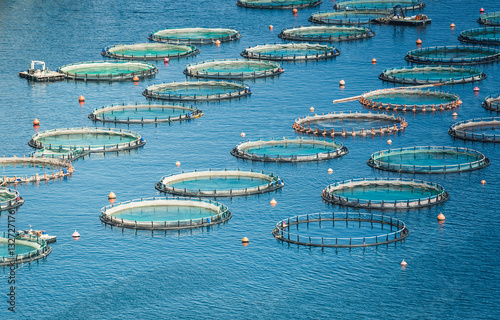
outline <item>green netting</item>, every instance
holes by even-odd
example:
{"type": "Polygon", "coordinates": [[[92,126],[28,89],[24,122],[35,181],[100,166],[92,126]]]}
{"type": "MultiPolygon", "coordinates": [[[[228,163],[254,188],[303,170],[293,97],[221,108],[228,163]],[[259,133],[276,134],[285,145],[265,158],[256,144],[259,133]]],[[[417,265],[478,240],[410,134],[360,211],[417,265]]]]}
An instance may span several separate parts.
{"type": "Polygon", "coordinates": [[[193,56],[199,53],[199,51],[195,46],[185,45],[180,45],[161,43],[140,43],[142,44],[119,45],[103,48],[101,54],[104,56],[117,59],[142,60],[157,60],[165,58],[177,58],[193,56]]]}
{"type": "Polygon", "coordinates": [[[493,96],[486,97],[485,100],[482,104],[483,108],[492,111],[500,112],[500,95],[499,95],[495,97],[493,96]]]}
{"type": "Polygon", "coordinates": [[[42,157],[55,158],[59,158],[63,159],[72,160],[79,158],[84,152],[83,148],[71,149],[62,148],[62,145],[61,147],[48,149],[44,148],[38,149],[34,152],[31,155],[31,156],[39,158],[39,157],[44,158],[42,157]]]}
{"type": "Polygon", "coordinates": [[[268,77],[280,74],[284,72],[278,63],[267,61],[250,61],[242,59],[227,59],[225,60],[209,60],[187,65],[184,74],[194,77],[203,78],[226,79],[243,79],[268,77]]]}
{"type": "Polygon", "coordinates": [[[156,31],[150,34],[149,39],[158,42],[181,43],[191,43],[198,44],[215,43],[215,41],[225,42],[239,39],[242,35],[237,30],[221,28],[177,28],[173,29],[165,29],[156,31]]]}
{"type": "Polygon", "coordinates": [[[385,10],[392,11],[395,5],[401,5],[404,10],[411,10],[424,8],[425,4],[419,0],[340,0],[335,3],[334,9],[339,10],[367,10],[372,9],[385,10]]]}
{"type": "Polygon", "coordinates": [[[448,134],[454,138],[471,141],[492,142],[496,143],[500,142],[500,117],[492,117],[490,118],[484,118],[467,120],[456,123],[452,125],[448,131],[448,134]]]}
{"type": "Polygon", "coordinates": [[[487,45],[500,45],[500,28],[492,27],[484,28],[469,29],[461,32],[458,38],[459,41],[476,44],[487,45]]]}
{"type": "Polygon", "coordinates": [[[493,13],[483,14],[481,15],[477,22],[481,24],[492,26],[500,26],[500,12],[491,12],[493,13]]]}
{"type": "Polygon", "coordinates": [[[88,62],[76,63],[63,66],[58,69],[58,72],[64,74],[66,78],[77,80],[94,80],[119,81],[130,80],[134,78],[134,76],[141,78],[154,75],[158,72],[157,68],[153,65],[148,63],[142,62],[114,61],[108,61],[104,62],[88,62]]]}
{"type": "Polygon", "coordinates": [[[42,258],[44,258],[50,254],[52,250],[48,245],[46,241],[34,235],[29,235],[16,233],[14,236],[10,233],[3,232],[0,236],[0,266],[8,266],[30,262],[42,258]],[[11,245],[13,239],[15,239],[15,252],[11,245]]]}
{"type": "Polygon", "coordinates": [[[413,63],[426,64],[455,65],[453,64],[462,65],[477,64],[494,62],[500,60],[500,51],[496,49],[486,47],[464,46],[442,46],[440,47],[431,47],[414,50],[407,53],[405,60],[413,63]]]}
{"type": "Polygon", "coordinates": [[[302,8],[317,6],[323,2],[320,0],[237,0],[237,5],[241,7],[251,8],[266,9],[281,9],[302,8]]]}
{"type": "Polygon", "coordinates": [[[74,171],[70,161],[66,159],[54,158],[44,158],[33,156],[29,157],[18,157],[0,158],[0,185],[34,182],[44,181],[62,178],[69,176],[74,171]]]}
{"type": "Polygon", "coordinates": [[[312,14],[308,20],[313,23],[321,24],[338,25],[354,25],[369,24],[374,20],[381,17],[385,17],[389,15],[388,11],[367,10],[351,11],[343,10],[345,11],[329,12],[320,12],[312,14]]]}
{"type": "Polygon", "coordinates": [[[372,37],[376,34],[371,29],[363,27],[335,26],[311,26],[307,27],[300,27],[284,29],[278,36],[279,37],[286,40],[306,41],[321,42],[325,42],[346,41],[363,39],[372,37]]]}
{"type": "Polygon", "coordinates": [[[408,84],[414,84],[416,85],[438,83],[449,84],[459,84],[483,80],[487,77],[480,69],[472,68],[445,66],[418,66],[414,67],[404,67],[388,69],[383,70],[379,77],[381,80],[390,82],[408,84]]]}
{"type": "Polygon", "coordinates": [[[288,44],[273,44],[259,45],[245,49],[241,54],[244,58],[251,59],[267,60],[284,61],[307,60],[316,60],[332,58],[340,54],[339,50],[332,46],[306,43],[292,43],[288,44]]]}
{"type": "MultiPolygon", "coordinates": [[[[24,200],[21,196],[17,190],[14,190],[6,188],[0,187],[0,212],[6,210],[11,210],[16,208],[24,204],[24,200]]],[[[4,184],[3,181],[2,184],[4,184]]]]}
{"type": "Polygon", "coordinates": [[[222,81],[198,81],[196,82],[175,82],[149,86],[143,93],[144,96],[151,99],[157,99],[179,101],[207,101],[232,99],[250,95],[252,91],[248,85],[241,83],[222,81]]]}

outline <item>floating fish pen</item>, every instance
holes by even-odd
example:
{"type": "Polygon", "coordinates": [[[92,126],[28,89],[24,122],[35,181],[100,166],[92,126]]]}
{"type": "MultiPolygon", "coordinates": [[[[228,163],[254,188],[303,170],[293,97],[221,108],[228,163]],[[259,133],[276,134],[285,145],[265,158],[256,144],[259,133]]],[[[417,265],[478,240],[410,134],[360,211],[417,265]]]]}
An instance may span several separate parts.
{"type": "Polygon", "coordinates": [[[500,26],[500,12],[490,12],[492,13],[483,14],[482,13],[480,17],[477,21],[478,23],[489,26],[500,26]]]}
{"type": "Polygon", "coordinates": [[[461,32],[458,38],[459,41],[464,42],[483,45],[500,45],[500,28],[494,27],[489,27],[487,28],[483,28],[469,29],[461,32]]]}
{"type": "Polygon", "coordinates": [[[83,156],[84,152],[83,148],[73,149],[65,149],[61,148],[48,149],[45,148],[37,149],[29,155],[32,157],[39,158],[50,158],[55,159],[53,158],[71,161],[75,160],[80,157],[83,156]]]}
{"type": "Polygon", "coordinates": [[[227,79],[252,79],[276,76],[284,72],[279,63],[268,61],[250,61],[243,59],[225,59],[223,60],[209,60],[187,65],[184,74],[188,76],[200,78],[227,79]]]}
{"type": "Polygon", "coordinates": [[[440,146],[421,146],[405,148],[384,150],[372,154],[367,163],[370,166],[381,170],[405,173],[423,173],[427,174],[436,173],[452,173],[476,170],[486,167],[490,164],[490,160],[481,153],[472,149],[440,146]]]}
{"type": "Polygon", "coordinates": [[[277,36],[285,40],[319,42],[330,42],[343,41],[360,40],[372,37],[376,34],[371,29],[363,27],[337,26],[310,26],[306,27],[298,27],[285,29],[277,36]]]}
{"type": "Polygon", "coordinates": [[[500,60],[500,51],[496,49],[492,48],[476,46],[441,46],[439,47],[431,47],[418,49],[408,52],[405,58],[408,62],[420,64],[456,65],[466,65],[490,63],[500,60]]]}
{"type": "Polygon", "coordinates": [[[461,84],[483,80],[487,77],[480,69],[463,67],[443,66],[417,66],[413,67],[404,67],[388,69],[383,70],[378,79],[389,82],[414,85],[433,84],[441,83],[442,84],[461,84]]]}
{"type": "Polygon", "coordinates": [[[104,48],[101,53],[103,56],[115,59],[140,60],[158,60],[166,58],[182,58],[196,55],[200,52],[195,46],[175,44],[157,43],[140,43],[142,44],[120,45],[116,45],[104,48]]]}
{"type": "Polygon", "coordinates": [[[434,91],[415,89],[406,89],[392,90],[382,89],[369,92],[364,94],[359,98],[359,102],[365,107],[375,109],[390,111],[407,111],[420,112],[441,110],[448,110],[458,108],[462,103],[457,94],[434,91]]]}
{"type": "Polygon", "coordinates": [[[418,180],[402,179],[378,178],[367,179],[363,178],[343,181],[335,183],[326,187],[322,193],[322,198],[328,202],[337,205],[359,208],[380,209],[405,209],[426,207],[438,204],[447,201],[449,196],[442,186],[437,184],[418,180]]]}
{"type": "Polygon", "coordinates": [[[87,116],[93,121],[133,124],[140,124],[155,123],[179,121],[186,121],[198,118],[203,116],[203,111],[193,108],[175,105],[149,104],[135,105],[112,105],[94,109],[92,113],[87,116]]]}
{"type": "Polygon", "coordinates": [[[37,157],[33,156],[29,157],[15,157],[7,157],[0,158],[1,173],[0,174],[0,185],[5,184],[13,184],[44,181],[53,180],[63,178],[71,175],[74,169],[73,168],[70,161],[66,159],[56,158],[37,157]]]}
{"type": "Polygon", "coordinates": [[[324,115],[320,115],[308,116],[296,119],[292,127],[297,133],[310,134],[326,137],[344,136],[370,136],[394,133],[404,130],[407,124],[403,117],[385,114],[365,113],[358,112],[352,113],[335,112],[324,115]]]}
{"type": "Polygon", "coordinates": [[[465,140],[473,141],[488,142],[493,142],[497,143],[500,142],[500,117],[492,117],[490,118],[484,118],[467,120],[458,122],[452,125],[448,131],[448,134],[454,138],[465,140]]]}
{"type": "Polygon", "coordinates": [[[58,72],[62,73],[68,79],[90,81],[124,81],[131,80],[136,76],[140,78],[149,77],[155,75],[159,70],[153,65],[148,63],[142,62],[116,61],[106,61],[104,62],[86,62],[70,64],[63,66],[58,69],[58,72]]]}
{"type": "Polygon", "coordinates": [[[85,127],[75,128],[54,129],[41,132],[34,134],[28,144],[32,147],[38,149],[59,150],[63,152],[66,150],[75,150],[82,149],[83,151],[80,156],[90,153],[96,153],[115,152],[142,147],[146,142],[137,132],[120,129],[85,127]]]}
{"type": "Polygon", "coordinates": [[[133,200],[107,206],[101,209],[100,220],[107,225],[123,228],[127,228],[139,230],[174,230],[189,229],[207,227],[226,222],[231,219],[232,215],[228,208],[222,204],[211,200],[205,200],[193,198],[177,198],[153,197],[133,200]]]}
{"type": "Polygon", "coordinates": [[[277,190],[283,187],[284,183],[282,179],[272,173],[265,173],[262,171],[250,171],[230,170],[225,169],[220,171],[214,170],[189,172],[162,177],[158,183],[154,187],[161,192],[184,196],[195,197],[223,197],[244,196],[256,194],[260,194],[277,190]]]}
{"type": "Polygon", "coordinates": [[[290,9],[294,8],[298,9],[317,6],[323,2],[320,0],[237,0],[236,4],[241,7],[249,8],[264,9],[290,9]]]}
{"type": "Polygon", "coordinates": [[[30,263],[33,261],[47,257],[52,252],[52,248],[48,245],[46,241],[34,235],[17,234],[14,236],[10,234],[3,232],[0,238],[0,266],[10,266],[25,263],[30,263]]]}
{"type": "Polygon", "coordinates": [[[3,211],[9,210],[9,211],[17,208],[24,204],[24,200],[21,196],[18,191],[6,188],[0,188],[0,212],[3,211]]]}
{"type": "Polygon", "coordinates": [[[200,44],[206,44],[215,43],[216,41],[225,42],[236,40],[242,37],[238,30],[222,28],[175,28],[173,29],[165,29],[156,31],[150,34],[149,39],[156,42],[175,43],[200,44]]]}
{"type": "Polygon", "coordinates": [[[369,24],[378,18],[382,17],[386,17],[390,14],[386,11],[368,10],[355,10],[357,11],[343,10],[345,11],[327,12],[320,12],[312,14],[308,20],[313,23],[319,24],[336,25],[358,25],[369,24]]]}
{"type": "Polygon", "coordinates": [[[274,237],[278,240],[293,244],[314,247],[327,247],[342,248],[365,247],[383,245],[401,241],[408,237],[410,233],[404,222],[398,219],[381,215],[365,213],[343,212],[321,213],[299,215],[279,221],[272,233],[274,237]],[[302,228],[307,230],[298,230],[302,228]]]}
{"type": "Polygon", "coordinates": [[[284,138],[279,140],[263,140],[243,142],[229,152],[235,157],[247,160],[270,162],[290,162],[317,161],[331,159],[348,154],[348,149],[342,143],[334,141],[330,142],[320,140],[299,138],[293,139],[284,138]]]}
{"type": "Polygon", "coordinates": [[[164,83],[157,85],[148,86],[143,93],[144,96],[150,99],[157,99],[175,101],[189,101],[194,102],[199,101],[203,102],[232,99],[238,98],[250,95],[252,93],[250,87],[247,85],[242,83],[223,81],[199,81],[195,82],[180,82],[164,83]]]}
{"type": "Polygon", "coordinates": [[[492,111],[500,112],[500,95],[499,95],[496,97],[490,96],[486,98],[485,97],[485,101],[482,104],[483,108],[492,111]]]}
{"type": "Polygon", "coordinates": [[[424,8],[425,4],[419,0],[340,0],[335,3],[334,9],[339,10],[383,10],[392,11],[395,6],[401,5],[403,10],[415,10],[424,8]]]}
{"type": "Polygon", "coordinates": [[[251,59],[265,60],[286,61],[315,60],[321,60],[335,57],[341,54],[339,50],[332,46],[316,44],[302,43],[291,43],[289,44],[273,44],[259,45],[245,49],[241,54],[244,58],[251,59]]]}

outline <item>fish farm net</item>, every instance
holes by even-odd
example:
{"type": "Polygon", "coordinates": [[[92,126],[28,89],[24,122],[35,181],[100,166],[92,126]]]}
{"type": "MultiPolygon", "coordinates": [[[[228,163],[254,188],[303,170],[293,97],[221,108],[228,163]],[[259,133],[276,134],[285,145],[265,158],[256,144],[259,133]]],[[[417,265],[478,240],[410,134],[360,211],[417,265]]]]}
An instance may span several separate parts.
{"type": "Polygon", "coordinates": [[[328,42],[345,41],[366,39],[374,36],[375,34],[371,29],[363,27],[335,26],[311,26],[307,27],[298,27],[285,29],[277,36],[286,40],[320,42],[328,42]]]}
{"type": "Polygon", "coordinates": [[[245,49],[241,54],[244,57],[248,59],[270,60],[281,61],[312,60],[321,60],[335,57],[341,54],[339,50],[332,46],[316,44],[302,43],[291,43],[289,44],[273,44],[259,45],[245,49]]]}
{"type": "Polygon", "coordinates": [[[24,204],[24,200],[21,196],[18,191],[6,188],[0,187],[0,211],[12,210],[17,208],[24,204]]]}
{"type": "Polygon", "coordinates": [[[477,22],[484,25],[493,26],[500,26],[500,12],[491,12],[493,13],[483,14],[481,15],[477,22]]]}
{"type": "Polygon", "coordinates": [[[272,173],[265,173],[262,171],[252,171],[229,170],[225,169],[221,170],[196,171],[162,177],[155,187],[159,191],[172,194],[193,197],[223,197],[244,196],[269,192],[280,189],[284,186],[283,180],[272,173]]]}
{"type": "Polygon", "coordinates": [[[148,86],[146,90],[142,94],[149,99],[156,99],[176,101],[202,101],[200,102],[233,99],[238,98],[252,94],[250,87],[246,84],[233,82],[221,81],[199,81],[195,82],[180,82],[164,83],[157,85],[148,86]]]}
{"type": "Polygon", "coordinates": [[[101,53],[104,56],[115,59],[142,60],[158,60],[166,58],[182,58],[196,55],[200,52],[195,46],[187,45],[159,43],[140,43],[142,44],[122,45],[117,45],[104,48],[101,53]]]}
{"type": "Polygon", "coordinates": [[[408,52],[405,58],[408,62],[420,64],[458,65],[465,65],[491,63],[500,60],[500,51],[496,49],[492,48],[476,46],[443,46],[439,47],[433,47],[423,48],[411,51],[408,52]]]}
{"type": "Polygon", "coordinates": [[[389,89],[382,89],[365,93],[359,98],[359,102],[365,107],[373,109],[377,109],[391,111],[407,111],[420,112],[442,110],[447,110],[459,107],[462,103],[459,98],[458,95],[444,92],[415,89],[401,89],[397,90],[389,89]]]}
{"type": "Polygon", "coordinates": [[[52,252],[52,248],[46,243],[46,241],[34,235],[18,234],[14,236],[15,246],[15,250],[14,252],[13,247],[8,245],[12,243],[12,235],[5,232],[3,232],[0,237],[0,266],[8,266],[26,263],[30,263],[39,259],[47,257],[52,252]]]}
{"type": "Polygon", "coordinates": [[[93,111],[88,117],[93,121],[120,123],[134,123],[138,124],[167,122],[180,121],[186,121],[198,118],[203,116],[203,111],[193,108],[174,105],[149,104],[135,105],[115,105],[107,106],[95,109],[93,111]]]}
{"type": "Polygon", "coordinates": [[[278,63],[269,61],[250,61],[243,59],[228,59],[226,60],[209,60],[187,65],[183,73],[188,76],[200,78],[227,79],[248,79],[270,77],[283,73],[284,71],[278,63]]]}
{"type": "Polygon", "coordinates": [[[299,138],[293,139],[284,138],[281,140],[266,140],[250,141],[242,143],[231,150],[231,154],[236,157],[247,160],[270,162],[288,162],[317,161],[331,159],[342,156],[348,153],[348,149],[341,143],[336,141],[330,142],[319,140],[299,138]]]}
{"type": "Polygon", "coordinates": [[[101,209],[100,219],[104,224],[124,228],[128,228],[142,230],[174,230],[189,229],[207,227],[225,222],[231,219],[232,215],[228,208],[222,204],[211,200],[205,200],[193,198],[179,198],[153,197],[133,200],[107,206],[101,209]]]}
{"type": "Polygon", "coordinates": [[[382,178],[367,179],[363,178],[337,182],[326,187],[322,193],[322,198],[327,202],[341,206],[345,206],[359,208],[382,209],[405,209],[426,207],[438,204],[447,201],[449,196],[442,186],[435,183],[431,183],[419,180],[382,178]]]}
{"type": "Polygon", "coordinates": [[[418,66],[414,67],[403,67],[383,70],[378,79],[389,82],[414,85],[431,84],[439,83],[446,84],[460,84],[484,80],[487,76],[480,69],[463,67],[443,66],[418,66]]]}
{"type": "Polygon", "coordinates": [[[476,44],[485,45],[500,45],[500,28],[492,27],[484,28],[469,29],[461,32],[458,38],[459,41],[476,44]]]}
{"type": "Polygon", "coordinates": [[[299,215],[282,220],[277,223],[272,233],[274,237],[278,240],[293,244],[314,247],[327,247],[342,248],[363,247],[385,245],[404,240],[410,233],[404,222],[398,219],[381,215],[366,213],[345,212],[320,213],[299,215]]]}
{"type": "Polygon", "coordinates": [[[486,98],[485,97],[485,101],[482,104],[483,108],[492,111],[500,112],[500,95],[499,95],[496,97],[490,96],[486,98]]]}
{"type": "Polygon", "coordinates": [[[437,146],[420,146],[405,148],[384,150],[372,154],[367,164],[374,168],[382,170],[404,173],[423,173],[427,174],[434,173],[451,173],[469,171],[480,169],[490,165],[490,160],[481,153],[472,149],[464,148],[437,146]]]}
{"type": "Polygon", "coordinates": [[[29,155],[36,158],[58,158],[63,160],[65,159],[71,161],[75,160],[80,157],[85,153],[83,148],[73,149],[63,149],[61,146],[60,148],[48,149],[42,148],[36,150],[29,155]]]}
{"type": "Polygon", "coordinates": [[[66,159],[56,158],[34,157],[36,156],[26,157],[17,157],[4,158],[0,158],[0,164],[2,172],[0,174],[0,185],[11,184],[34,182],[53,180],[70,176],[74,170],[70,161],[66,159]]]}
{"type": "Polygon", "coordinates": [[[62,73],[68,79],[90,81],[122,81],[131,80],[136,76],[140,78],[149,77],[155,75],[159,70],[153,65],[148,63],[142,62],[116,61],[107,61],[105,62],[88,62],[76,63],[63,66],[58,69],[58,72],[62,73]]]}
{"type": "Polygon", "coordinates": [[[357,25],[370,24],[374,20],[381,17],[386,17],[390,14],[386,11],[368,10],[363,10],[355,11],[343,10],[345,11],[329,12],[320,12],[312,14],[308,20],[313,23],[321,24],[336,25],[357,25]]]}
{"type": "Polygon", "coordinates": [[[237,30],[222,28],[177,28],[173,29],[165,29],[156,31],[150,34],[149,39],[156,42],[199,44],[204,44],[215,43],[216,41],[225,42],[236,40],[240,38],[241,34],[237,30]]]}
{"type": "Polygon", "coordinates": [[[465,140],[473,141],[488,142],[493,142],[497,143],[500,142],[500,117],[492,117],[490,118],[484,118],[467,120],[456,123],[452,125],[448,131],[448,134],[454,138],[465,140]]]}
{"type": "Polygon", "coordinates": [[[297,9],[317,6],[323,2],[320,0],[238,0],[236,4],[241,7],[263,9],[288,9],[297,8],[297,9]]]}
{"type": "Polygon", "coordinates": [[[296,132],[306,134],[312,134],[317,136],[330,137],[334,138],[335,135],[340,136],[353,136],[379,135],[399,132],[407,127],[407,123],[403,117],[385,114],[365,113],[358,112],[352,113],[334,112],[324,115],[320,115],[308,116],[296,119],[292,127],[296,132]]]}
{"type": "Polygon", "coordinates": [[[380,10],[385,10],[389,11],[394,9],[393,8],[398,5],[401,5],[403,10],[414,10],[424,8],[425,4],[419,0],[341,0],[335,2],[334,9],[339,10],[374,10],[372,9],[380,10]]]}

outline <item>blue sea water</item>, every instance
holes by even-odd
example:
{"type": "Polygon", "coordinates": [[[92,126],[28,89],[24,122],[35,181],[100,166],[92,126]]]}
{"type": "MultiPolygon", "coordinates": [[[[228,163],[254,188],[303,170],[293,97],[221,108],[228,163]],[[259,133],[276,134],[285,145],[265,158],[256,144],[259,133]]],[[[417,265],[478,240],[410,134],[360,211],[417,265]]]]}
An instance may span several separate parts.
{"type": "MultiPolygon", "coordinates": [[[[278,77],[249,81],[253,96],[231,101],[196,105],[206,114],[197,121],[154,125],[115,125],[141,133],[147,142],[144,148],[119,155],[96,155],[74,162],[75,174],[67,180],[17,187],[26,201],[16,214],[16,228],[25,230],[29,224],[59,237],[46,261],[20,266],[16,271],[16,314],[7,311],[8,269],[0,269],[0,319],[202,319],[362,319],[366,318],[451,319],[494,319],[499,317],[500,281],[500,251],[498,209],[500,151],[497,145],[453,140],[446,131],[456,121],[495,115],[480,106],[486,96],[500,93],[499,64],[479,66],[489,77],[482,82],[440,88],[458,94],[463,102],[455,120],[450,112],[407,113],[405,117],[409,125],[405,131],[389,136],[347,137],[341,141],[350,149],[346,156],[323,162],[282,164],[241,161],[228,152],[241,141],[240,132],[246,132],[246,139],[294,137],[293,120],[308,113],[312,105],[318,114],[336,111],[364,111],[358,101],[334,105],[331,100],[354,96],[370,90],[395,86],[376,78],[383,69],[407,65],[404,59],[406,52],[416,48],[415,41],[420,37],[424,46],[457,45],[460,31],[480,26],[476,23],[481,6],[488,12],[500,11],[499,1],[456,0],[452,1],[427,0],[424,12],[433,22],[425,28],[393,26],[371,26],[377,35],[367,40],[337,43],[341,56],[326,61],[283,64],[285,72],[278,77]],[[405,243],[375,248],[334,250],[291,246],[277,242],[270,234],[277,221],[299,214],[349,209],[327,205],[320,197],[323,188],[332,182],[355,178],[401,177],[437,182],[451,194],[449,202],[425,209],[383,213],[403,220],[411,232],[405,243]],[[164,175],[208,167],[252,169],[275,173],[286,181],[286,186],[275,193],[221,200],[234,213],[230,222],[213,228],[176,233],[137,232],[106,227],[99,221],[100,208],[107,205],[109,191],[116,193],[119,201],[157,195],[153,185],[164,175]],[[492,165],[482,170],[447,175],[411,175],[380,171],[365,165],[372,153],[386,148],[389,137],[394,148],[422,145],[441,145],[474,148],[489,157],[492,165]],[[447,216],[442,226],[435,220],[440,211],[447,216]],[[70,237],[76,228],[82,236],[77,242],[70,237]],[[242,246],[241,237],[249,237],[249,246],[242,246]],[[337,86],[340,79],[347,81],[344,89],[337,86]],[[404,270],[399,264],[404,258],[409,264],[404,270]],[[478,96],[472,92],[475,86],[481,88],[478,96]],[[273,208],[269,203],[273,197],[278,203],[273,208]]],[[[306,21],[313,12],[332,10],[333,1],[325,1],[318,7],[299,10],[297,17],[288,10],[254,10],[237,7],[234,1],[209,0],[180,2],[96,1],[0,1],[0,69],[2,73],[0,96],[0,155],[24,155],[33,151],[26,143],[35,132],[31,122],[38,117],[41,130],[94,125],[86,116],[97,106],[145,101],[141,93],[149,85],[186,79],[182,72],[187,64],[211,59],[238,58],[242,49],[259,44],[281,42],[277,35],[283,28],[310,24],[306,21]],[[160,73],[139,83],[98,83],[86,82],[30,83],[16,74],[27,69],[31,60],[44,60],[51,69],[81,61],[101,60],[101,48],[118,43],[128,44],[144,42],[151,31],[167,27],[198,27],[235,27],[243,36],[239,41],[224,43],[220,46],[203,45],[197,57],[156,63],[160,73]],[[82,107],[77,100],[81,94],[87,99],[82,107]]],[[[0,231],[7,231],[7,213],[1,213],[0,231]]],[[[116,127],[99,123],[95,126],[116,127]]]]}

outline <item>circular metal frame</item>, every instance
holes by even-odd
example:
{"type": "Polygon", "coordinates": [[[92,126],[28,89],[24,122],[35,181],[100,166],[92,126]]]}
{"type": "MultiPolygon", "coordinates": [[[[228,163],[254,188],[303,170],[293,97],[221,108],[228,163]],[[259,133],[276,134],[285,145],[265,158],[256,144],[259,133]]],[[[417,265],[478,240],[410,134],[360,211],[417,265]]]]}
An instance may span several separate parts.
{"type": "Polygon", "coordinates": [[[494,48],[470,46],[440,46],[438,47],[431,47],[418,49],[407,52],[405,60],[411,63],[424,64],[453,65],[468,65],[490,63],[500,60],[500,50],[494,49],[494,48]],[[447,59],[443,58],[432,58],[415,55],[417,53],[426,52],[434,51],[448,51],[452,52],[467,51],[477,51],[490,53],[486,56],[482,57],[458,58],[451,58],[447,59]]]}
{"type": "Polygon", "coordinates": [[[484,80],[487,76],[480,69],[472,68],[465,68],[463,67],[459,68],[451,66],[442,66],[424,66],[404,67],[388,69],[383,70],[381,74],[377,77],[381,80],[394,83],[408,84],[413,85],[436,84],[440,83],[445,84],[460,84],[484,80]],[[451,72],[467,70],[475,74],[469,77],[458,77],[448,78],[444,77],[436,80],[427,78],[426,80],[417,79],[417,78],[404,77],[406,71],[420,72],[431,71],[443,71],[447,70],[451,72]]]}
{"type": "Polygon", "coordinates": [[[279,35],[278,33],[278,37],[284,40],[300,41],[319,42],[335,42],[344,41],[361,40],[373,37],[376,34],[371,29],[363,27],[336,26],[309,26],[307,27],[295,27],[283,29],[279,35]],[[360,31],[360,33],[356,35],[350,35],[334,37],[332,36],[327,37],[311,35],[292,35],[293,31],[302,30],[306,29],[312,29],[310,30],[319,29],[339,30],[354,30],[356,29],[360,31]]]}
{"type": "Polygon", "coordinates": [[[224,79],[252,79],[276,76],[284,72],[279,63],[268,61],[260,61],[240,59],[222,59],[218,60],[209,60],[187,65],[183,73],[187,76],[199,78],[224,79]],[[209,67],[213,65],[225,64],[223,63],[232,64],[242,64],[267,65],[269,68],[263,71],[243,72],[215,72],[199,71],[200,66],[209,67]]]}
{"type": "Polygon", "coordinates": [[[115,59],[138,60],[160,60],[166,58],[174,58],[174,59],[191,57],[199,54],[200,50],[194,46],[188,45],[180,45],[161,43],[142,43],[144,44],[121,45],[115,45],[106,47],[102,49],[101,55],[110,58],[115,59]],[[128,47],[133,48],[133,46],[137,46],[140,45],[144,45],[148,47],[157,47],[164,46],[165,48],[170,47],[177,47],[180,49],[181,47],[190,48],[183,53],[172,54],[152,55],[138,55],[134,56],[133,54],[118,54],[114,52],[118,48],[122,49],[128,47]]]}
{"type": "Polygon", "coordinates": [[[448,134],[454,138],[471,141],[488,142],[492,142],[496,143],[500,142],[500,135],[490,134],[481,134],[469,133],[463,129],[470,128],[488,126],[500,126],[500,117],[492,117],[490,118],[483,118],[466,120],[458,122],[452,125],[448,131],[448,134]]]}
{"type": "Polygon", "coordinates": [[[94,109],[88,116],[89,120],[95,121],[115,123],[138,124],[157,123],[179,121],[186,121],[198,118],[203,116],[203,112],[199,109],[175,105],[149,104],[143,105],[139,105],[118,105],[106,106],[94,109]],[[176,109],[188,112],[177,116],[162,117],[135,119],[128,119],[113,117],[106,117],[101,114],[105,112],[132,109],[152,109],[176,109]]]}
{"type": "Polygon", "coordinates": [[[151,77],[155,75],[159,70],[152,64],[144,62],[120,61],[93,61],[89,62],[74,63],[62,66],[57,71],[65,76],[65,78],[73,80],[92,81],[125,81],[132,80],[136,76],[140,78],[151,77]],[[116,74],[117,75],[109,74],[89,74],[81,72],[71,72],[72,67],[76,66],[91,65],[115,65],[117,66],[121,64],[134,64],[143,66],[148,68],[142,71],[138,71],[116,74]],[[65,71],[62,69],[70,69],[69,71],[65,71]]]}
{"type": "Polygon", "coordinates": [[[159,42],[183,44],[211,44],[216,42],[217,40],[221,42],[227,42],[237,40],[241,38],[240,32],[236,30],[224,28],[167,28],[169,29],[158,30],[152,33],[147,38],[152,41],[159,42]],[[224,31],[229,34],[225,36],[206,38],[195,37],[185,38],[172,37],[157,35],[160,33],[165,33],[179,31],[179,30],[192,31],[194,32],[199,31],[207,31],[220,30],[224,31]]]}
{"type": "Polygon", "coordinates": [[[148,86],[143,93],[146,98],[153,99],[157,99],[175,101],[197,101],[204,102],[221,100],[234,99],[250,95],[252,92],[248,85],[241,83],[225,81],[194,81],[190,82],[186,81],[187,82],[180,82],[164,83],[157,85],[148,86]],[[164,94],[156,92],[166,88],[173,87],[206,86],[233,87],[235,90],[225,93],[219,93],[203,95],[190,94],[186,95],[178,94],[164,94]]]}

